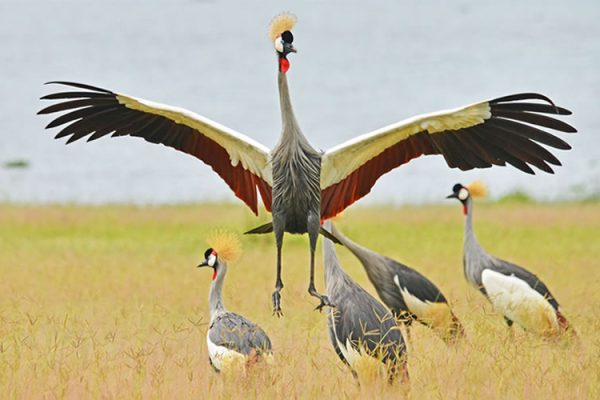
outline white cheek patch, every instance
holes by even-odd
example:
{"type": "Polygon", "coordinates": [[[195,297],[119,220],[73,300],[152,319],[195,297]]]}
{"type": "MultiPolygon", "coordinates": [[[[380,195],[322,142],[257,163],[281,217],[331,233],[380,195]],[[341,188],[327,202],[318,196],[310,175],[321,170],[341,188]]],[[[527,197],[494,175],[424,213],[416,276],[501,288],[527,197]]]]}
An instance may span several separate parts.
{"type": "Polygon", "coordinates": [[[281,37],[277,37],[274,42],[274,46],[277,51],[281,53],[283,53],[283,41],[281,37]]]}
{"type": "Polygon", "coordinates": [[[464,188],[461,188],[458,194],[458,198],[463,201],[467,199],[469,195],[468,191],[464,188]]]}
{"type": "Polygon", "coordinates": [[[210,267],[214,267],[216,260],[216,256],[215,254],[211,254],[208,259],[208,264],[210,267]]]}

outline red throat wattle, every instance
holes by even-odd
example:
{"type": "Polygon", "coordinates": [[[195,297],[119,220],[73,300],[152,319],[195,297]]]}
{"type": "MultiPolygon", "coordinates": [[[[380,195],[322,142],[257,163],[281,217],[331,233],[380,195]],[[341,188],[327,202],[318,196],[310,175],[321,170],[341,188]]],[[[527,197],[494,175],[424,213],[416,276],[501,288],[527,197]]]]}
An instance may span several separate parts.
{"type": "Polygon", "coordinates": [[[467,215],[467,205],[465,204],[463,204],[463,214],[466,215],[467,215]]]}
{"type": "Polygon", "coordinates": [[[217,271],[215,267],[212,278],[213,282],[215,280],[217,276],[217,271]]]}
{"type": "Polygon", "coordinates": [[[290,64],[288,60],[286,58],[280,57],[279,60],[279,67],[281,72],[283,73],[287,73],[288,69],[289,71],[290,64]]]}

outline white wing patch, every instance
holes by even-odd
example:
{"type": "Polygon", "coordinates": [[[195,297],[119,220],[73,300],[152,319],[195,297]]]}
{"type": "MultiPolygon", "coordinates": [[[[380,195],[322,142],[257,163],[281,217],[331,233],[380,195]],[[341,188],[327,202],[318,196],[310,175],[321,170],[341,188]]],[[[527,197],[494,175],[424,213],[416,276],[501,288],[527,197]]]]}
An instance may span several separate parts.
{"type": "Polygon", "coordinates": [[[243,354],[240,353],[222,346],[217,345],[211,341],[209,336],[207,333],[207,346],[210,359],[215,368],[220,371],[226,370],[236,366],[240,367],[245,364],[246,358],[243,354]]]}
{"type": "Polygon", "coordinates": [[[482,272],[482,283],[491,302],[498,311],[502,313],[508,318],[517,323],[527,330],[542,334],[549,334],[558,332],[559,326],[555,310],[552,306],[540,293],[536,291],[526,282],[513,275],[508,276],[492,270],[487,269],[482,272]]]}
{"type": "Polygon", "coordinates": [[[491,117],[491,110],[488,102],[484,101],[460,108],[419,115],[360,136],[327,150],[322,158],[321,177],[321,190],[341,181],[368,161],[397,143],[419,132],[426,131],[430,134],[451,130],[463,129],[480,124],[491,117]]]}
{"type": "Polygon", "coordinates": [[[115,94],[118,102],[131,109],[165,117],[179,124],[183,124],[200,132],[224,148],[229,155],[232,166],[236,166],[240,163],[247,170],[260,177],[272,187],[272,172],[269,154],[270,150],[265,146],[246,136],[209,119],[181,108],[166,105],[132,97],[121,94],[115,94]]]}
{"type": "Polygon", "coordinates": [[[381,360],[371,356],[367,353],[356,347],[352,344],[348,337],[343,344],[337,334],[333,308],[330,312],[330,317],[332,321],[333,332],[337,345],[350,368],[358,373],[360,377],[364,377],[376,375],[385,376],[385,367],[381,360]]]}
{"type": "Polygon", "coordinates": [[[448,304],[441,302],[437,302],[423,301],[409,292],[407,288],[404,288],[400,285],[399,276],[395,274],[394,281],[399,289],[403,299],[409,310],[413,314],[420,320],[437,330],[446,331],[454,321],[448,304]]]}

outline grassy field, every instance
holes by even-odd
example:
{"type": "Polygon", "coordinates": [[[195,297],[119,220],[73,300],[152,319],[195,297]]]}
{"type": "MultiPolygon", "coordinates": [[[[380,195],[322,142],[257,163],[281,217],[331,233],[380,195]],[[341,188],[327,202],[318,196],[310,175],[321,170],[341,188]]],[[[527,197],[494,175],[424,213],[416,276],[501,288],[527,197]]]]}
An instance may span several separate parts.
{"type": "MultiPolygon", "coordinates": [[[[327,336],[325,315],[312,310],[317,302],[306,293],[308,282],[308,238],[285,236],[282,304],[285,315],[281,320],[271,316],[270,299],[275,277],[275,249],[272,237],[243,237],[244,255],[230,267],[224,294],[226,306],[261,324],[270,335],[276,352],[273,366],[261,366],[245,376],[216,375],[209,366],[205,338],[209,318],[207,300],[211,272],[195,268],[207,246],[204,239],[213,228],[227,228],[237,232],[254,227],[267,216],[257,220],[242,206],[204,204],[166,207],[107,206],[101,207],[0,205],[0,392],[3,398],[359,398],[397,398],[400,393],[414,399],[559,399],[600,399],[600,204],[479,204],[475,210],[475,223],[479,241],[492,253],[521,264],[540,275],[555,294],[579,335],[579,342],[549,342],[514,328],[511,333],[482,297],[464,281],[462,270],[463,219],[460,204],[449,206],[356,208],[336,223],[350,238],[419,269],[442,288],[465,327],[469,339],[449,348],[425,327],[414,328],[409,351],[410,388],[376,382],[358,386],[334,353],[327,336]]],[[[361,266],[345,249],[337,248],[345,269],[370,292],[374,292],[361,266]]],[[[323,289],[320,249],[317,288],[323,289]]]]}

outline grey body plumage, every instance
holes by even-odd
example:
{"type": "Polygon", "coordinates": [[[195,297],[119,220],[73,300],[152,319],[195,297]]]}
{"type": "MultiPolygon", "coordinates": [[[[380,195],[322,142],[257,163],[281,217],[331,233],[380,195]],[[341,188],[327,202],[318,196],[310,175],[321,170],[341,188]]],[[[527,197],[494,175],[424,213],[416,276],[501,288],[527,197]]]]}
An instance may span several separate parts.
{"type": "Polygon", "coordinates": [[[207,333],[207,341],[210,365],[219,373],[220,369],[227,358],[243,357],[251,362],[258,360],[261,356],[271,354],[272,348],[271,342],[268,336],[262,328],[239,314],[228,311],[223,304],[222,295],[222,288],[227,269],[227,263],[219,258],[212,248],[206,251],[206,260],[198,266],[201,267],[208,266],[214,268],[214,276],[209,293],[210,323],[207,333]]]}
{"type": "Polygon", "coordinates": [[[302,133],[295,118],[289,96],[289,92],[286,75],[280,72],[278,78],[280,93],[282,121],[282,132],[280,140],[273,150],[272,154],[273,180],[273,194],[272,209],[274,230],[283,228],[287,233],[307,233],[317,235],[320,224],[320,198],[321,190],[319,185],[321,161],[321,153],[314,149],[302,133]],[[312,225],[308,220],[317,220],[312,225]]]}
{"type": "Polygon", "coordinates": [[[379,254],[356,243],[347,237],[332,223],[332,234],[359,259],[365,270],[369,279],[383,302],[407,327],[411,325],[412,321],[416,320],[436,330],[444,340],[453,340],[464,333],[463,327],[450,309],[446,299],[437,286],[419,272],[405,265],[386,256],[379,254]],[[424,315],[423,311],[432,306],[438,306],[436,310],[437,319],[430,318],[434,315],[424,315]],[[405,295],[412,296],[422,303],[412,307],[406,300],[414,302],[414,299],[405,299],[405,295]],[[448,308],[441,307],[443,304],[448,308]]]}
{"type": "MultiPolygon", "coordinates": [[[[212,319],[207,334],[209,339],[214,345],[223,347],[249,357],[260,356],[264,354],[270,354],[272,350],[272,346],[269,338],[262,328],[240,315],[232,312],[225,311],[217,313],[212,319]]],[[[220,371],[211,358],[211,364],[216,371],[220,371]]]]}
{"type": "MultiPolygon", "coordinates": [[[[350,277],[342,268],[336,256],[333,242],[325,238],[323,242],[323,256],[326,286],[329,298],[335,306],[328,310],[328,330],[333,347],[342,361],[350,366],[356,377],[356,372],[353,368],[354,361],[352,354],[356,352],[380,359],[386,366],[391,381],[399,372],[406,376],[406,347],[398,325],[390,312],[372,296],[356,283],[350,277]]],[[[324,224],[325,229],[330,230],[332,225],[327,220],[324,224]]]]}
{"type": "Polygon", "coordinates": [[[487,294],[483,285],[482,278],[483,271],[487,269],[493,270],[508,276],[513,275],[527,283],[531,288],[535,290],[547,299],[547,300],[557,311],[559,307],[558,303],[547,287],[536,275],[517,265],[493,256],[484,250],[476,238],[474,231],[472,222],[473,208],[473,202],[471,196],[467,200],[467,212],[465,224],[464,245],[464,253],[463,264],[465,277],[471,284],[477,288],[485,295],[487,294]]]}
{"type": "Polygon", "coordinates": [[[465,213],[464,242],[464,249],[463,262],[465,279],[487,297],[493,305],[501,311],[508,326],[512,326],[515,316],[520,317],[517,321],[524,329],[536,330],[541,333],[548,334],[554,334],[574,330],[561,312],[559,304],[546,285],[533,273],[515,264],[496,257],[486,252],[477,240],[473,226],[473,201],[467,187],[458,184],[453,187],[453,193],[447,198],[455,198],[462,202],[465,213]],[[536,313],[543,313],[532,306],[532,299],[537,299],[538,309],[546,305],[546,315],[538,318],[542,323],[537,326],[528,320],[534,318],[526,315],[536,313]],[[548,304],[552,311],[550,316],[548,312],[548,304]]]}
{"type": "Polygon", "coordinates": [[[286,75],[280,70],[278,80],[282,120],[282,132],[280,140],[271,153],[271,158],[273,175],[272,204],[273,230],[275,237],[277,249],[277,266],[276,289],[273,295],[274,314],[282,315],[280,304],[280,292],[283,287],[281,276],[281,252],[284,232],[296,234],[308,233],[310,249],[310,281],[308,290],[310,294],[320,299],[319,309],[330,304],[328,298],[319,294],[316,290],[314,284],[314,255],[320,227],[320,201],[321,191],[320,184],[321,158],[322,154],[311,146],[299,127],[293,112],[286,75]]]}

